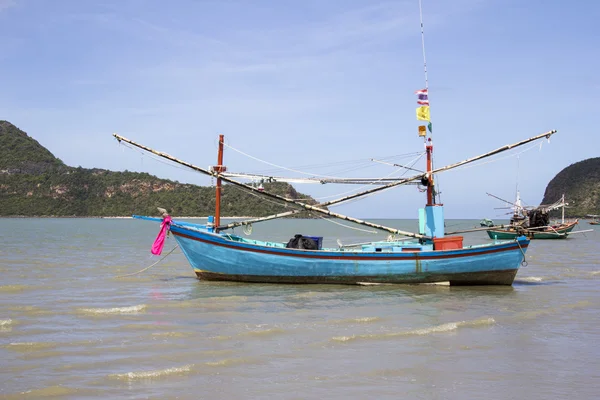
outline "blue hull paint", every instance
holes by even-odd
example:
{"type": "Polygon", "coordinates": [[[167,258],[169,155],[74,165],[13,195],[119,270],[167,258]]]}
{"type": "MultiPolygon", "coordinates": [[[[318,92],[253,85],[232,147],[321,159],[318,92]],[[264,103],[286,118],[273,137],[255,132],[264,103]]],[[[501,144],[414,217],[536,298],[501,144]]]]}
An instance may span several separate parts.
{"type": "Polygon", "coordinates": [[[453,250],[427,250],[415,252],[399,251],[384,251],[380,252],[336,249],[312,250],[288,249],[281,243],[250,241],[234,236],[211,233],[199,226],[174,224],[170,229],[198,277],[202,279],[254,282],[301,283],[335,283],[354,284],[363,282],[378,283],[427,283],[447,281],[454,285],[511,285],[524,257],[529,241],[525,238],[500,243],[469,247],[453,250]]]}

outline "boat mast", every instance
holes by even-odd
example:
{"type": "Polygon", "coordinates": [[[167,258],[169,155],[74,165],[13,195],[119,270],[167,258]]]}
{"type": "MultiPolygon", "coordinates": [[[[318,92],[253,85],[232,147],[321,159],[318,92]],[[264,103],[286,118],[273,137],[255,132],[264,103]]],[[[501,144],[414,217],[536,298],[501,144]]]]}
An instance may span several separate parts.
{"type": "Polygon", "coordinates": [[[427,165],[427,173],[426,177],[427,189],[427,206],[433,206],[435,202],[434,195],[434,191],[433,187],[434,187],[432,171],[432,160],[433,146],[431,142],[431,138],[429,138],[426,145],[427,165]]]}
{"type": "MultiPolygon", "coordinates": [[[[427,164],[427,171],[426,179],[423,180],[427,188],[427,206],[431,206],[435,205],[434,181],[432,172],[433,168],[433,159],[432,152],[433,154],[432,134],[431,129],[426,137],[424,137],[426,150],[427,164]]],[[[419,6],[420,22],[422,45],[422,50],[424,67],[425,89],[427,96],[429,96],[428,87],[428,79],[425,48],[424,31],[422,4],[422,0],[419,0],[419,6]]]]}
{"type": "Polygon", "coordinates": [[[214,222],[215,232],[218,232],[218,227],[220,226],[221,206],[222,181],[221,177],[221,173],[225,172],[226,168],[223,164],[223,151],[224,135],[220,133],[219,138],[218,156],[217,165],[212,167],[212,169],[217,175],[216,183],[215,212],[215,218],[214,222]]]}
{"type": "Polygon", "coordinates": [[[428,82],[427,71],[426,60],[425,51],[424,32],[424,28],[422,12],[422,0],[419,0],[420,22],[421,29],[422,45],[422,49],[424,64],[425,86],[426,89],[428,89],[428,82]]]}

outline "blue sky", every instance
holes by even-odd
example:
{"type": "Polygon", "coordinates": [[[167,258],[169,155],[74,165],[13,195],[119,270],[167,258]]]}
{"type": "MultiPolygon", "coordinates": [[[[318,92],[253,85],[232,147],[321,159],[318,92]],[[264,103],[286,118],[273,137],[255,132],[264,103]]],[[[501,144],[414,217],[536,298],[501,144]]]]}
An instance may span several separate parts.
{"type": "MultiPolygon", "coordinates": [[[[384,176],[398,172],[392,167],[364,161],[423,151],[422,140],[417,137],[415,90],[424,88],[418,0],[385,2],[354,0],[263,1],[121,0],[82,1],[0,0],[0,119],[8,120],[29,134],[69,165],[146,172],[165,178],[204,185],[210,184],[210,179],[162,163],[118,145],[111,135],[115,132],[205,168],[216,162],[216,138],[221,132],[230,146],[270,163],[312,173],[337,176],[354,166],[350,176],[384,176]]],[[[426,45],[436,167],[453,163],[555,128],[559,132],[549,142],[506,154],[491,162],[438,175],[447,218],[501,218],[500,202],[486,195],[486,191],[512,200],[517,182],[526,205],[540,204],[546,184],[562,169],[573,163],[599,155],[595,118],[598,114],[600,85],[600,3],[596,1],[423,0],[426,45]]],[[[341,213],[368,218],[414,218],[426,199],[414,186],[397,188],[333,209],[341,213]]],[[[227,149],[224,161],[231,171],[258,172],[291,175],[227,149]]],[[[318,198],[340,195],[352,187],[304,185],[295,187],[318,198]]],[[[394,162],[410,162],[415,157],[395,157],[394,162]]]]}

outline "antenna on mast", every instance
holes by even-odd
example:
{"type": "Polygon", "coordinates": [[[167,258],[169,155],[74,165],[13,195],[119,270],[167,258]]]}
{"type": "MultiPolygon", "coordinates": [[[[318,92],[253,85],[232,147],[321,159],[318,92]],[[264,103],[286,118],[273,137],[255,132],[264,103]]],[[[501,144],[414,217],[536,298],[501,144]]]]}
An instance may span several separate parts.
{"type": "Polygon", "coordinates": [[[427,68],[425,50],[424,32],[424,28],[422,10],[422,0],[419,0],[420,23],[421,31],[422,45],[422,49],[424,64],[425,87],[425,89],[428,89],[428,83],[427,68]]]}

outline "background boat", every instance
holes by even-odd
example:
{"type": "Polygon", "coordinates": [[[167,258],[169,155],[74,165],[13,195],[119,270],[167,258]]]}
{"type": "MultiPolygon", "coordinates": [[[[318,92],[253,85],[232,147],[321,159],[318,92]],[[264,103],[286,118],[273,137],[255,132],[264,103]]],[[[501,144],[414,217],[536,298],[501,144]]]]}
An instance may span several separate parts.
{"type": "Polygon", "coordinates": [[[524,235],[530,239],[566,239],[578,223],[578,220],[570,221],[565,221],[564,214],[564,209],[568,204],[565,200],[564,194],[556,203],[548,205],[543,205],[536,207],[527,207],[522,205],[519,192],[517,191],[516,201],[512,203],[490,194],[489,195],[510,204],[513,211],[509,226],[494,228],[487,231],[488,236],[492,239],[504,240],[511,239],[524,235]],[[562,209],[562,217],[560,222],[552,223],[550,221],[549,212],[559,209],[562,209]]]}

